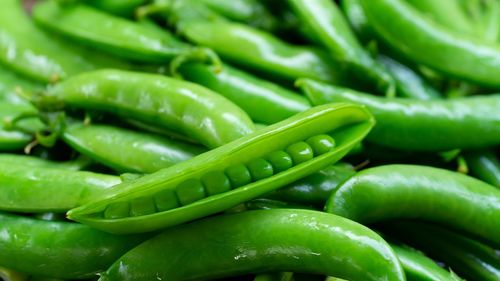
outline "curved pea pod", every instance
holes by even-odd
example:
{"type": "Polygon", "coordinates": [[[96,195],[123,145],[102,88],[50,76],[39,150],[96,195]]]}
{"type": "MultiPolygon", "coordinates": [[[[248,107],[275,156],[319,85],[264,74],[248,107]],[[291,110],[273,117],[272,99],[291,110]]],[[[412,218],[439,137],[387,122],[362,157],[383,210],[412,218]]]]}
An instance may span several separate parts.
{"type": "Polygon", "coordinates": [[[472,175],[500,189],[500,163],[497,156],[494,151],[490,150],[482,150],[480,151],[468,151],[464,153],[465,158],[470,171],[472,175]]]}
{"type": "Polygon", "coordinates": [[[267,210],[265,211],[252,211],[215,217],[169,229],[134,249],[115,262],[106,273],[101,276],[101,281],[125,280],[152,280],[156,278],[175,281],[180,280],[206,280],[249,273],[289,271],[336,276],[354,281],[385,280],[405,280],[403,270],[389,245],[373,231],[354,222],[323,212],[300,210],[267,210]]]}
{"type": "Polygon", "coordinates": [[[172,130],[192,138],[210,148],[217,147],[254,131],[254,125],[246,113],[225,98],[205,88],[195,84],[159,75],[117,70],[99,70],[78,75],[64,81],[49,89],[47,94],[34,101],[42,109],[52,110],[66,106],[88,110],[95,110],[112,113],[124,118],[134,119],[158,127],[172,130]]]}
{"type": "Polygon", "coordinates": [[[176,71],[185,79],[204,86],[222,95],[236,104],[240,107],[256,122],[260,122],[266,124],[271,124],[283,120],[307,109],[311,107],[309,101],[302,96],[276,84],[244,72],[228,65],[224,65],[222,71],[216,73],[214,66],[198,63],[182,64],[176,71]]]}
{"type": "Polygon", "coordinates": [[[129,68],[129,65],[101,55],[87,51],[60,41],[55,38],[49,36],[35,26],[24,10],[20,0],[4,0],[0,12],[0,62],[5,65],[26,76],[44,83],[53,82],[75,74],[95,69],[104,67],[129,68]]]}
{"type": "Polygon", "coordinates": [[[447,27],[440,25],[419,12],[404,0],[381,0],[377,1],[367,0],[360,1],[368,21],[378,35],[387,43],[408,59],[420,64],[428,66],[454,77],[470,81],[487,86],[499,88],[500,84],[498,77],[500,76],[500,45],[472,36],[451,30],[447,27]]]}
{"type": "Polygon", "coordinates": [[[390,96],[395,94],[396,84],[393,78],[384,67],[371,57],[367,50],[365,50],[357,39],[340,10],[334,2],[327,0],[317,0],[313,1],[305,0],[288,0],[288,2],[300,19],[302,24],[306,26],[322,45],[326,47],[337,60],[346,64],[350,75],[355,76],[360,81],[367,82],[367,84],[377,88],[379,92],[384,93],[390,96]]]}
{"type": "Polygon", "coordinates": [[[0,210],[20,212],[64,212],[72,208],[79,206],[88,200],[92,196],[98,195],[108,188],[121,182],[119,177],[114,176],[81,171],[72,171],[59,168],[40,167],[22,165],[6,162],[0,162],[0,184],[2,191],[0,194],[0,210]]]}
{"type": "Polygon", "coordinates": [[[27,167],[57,168],[62,169],[76,171],[80,170],[89,165],[89,161],[87,158],[81,157],[74,160],[62,162],[56,162],[32,156],[15,154],[0,153],[0,163],[10,164],[27,167]]]}
{"type": "Polygon", "coordinates": [[[436,168],[414,165],[387,165],[364,170],[358,173],[345,182],[332,194],[327,203],[325,209],[329,212],[363,223],[372,223],[389,219],[404,218],[420,219],[445,225],[471,234],[496,245],[500,245],[500,237],[497,232],[500,227],[500,191],[494,187],[471,177],[458,173],[436,168]]]}
{"type": "Polygon", "coordinates": [[[0,102],[0,151],[7,151],[18,150],[23,148],[32,141],[34,133],[46,127],[38,118],[30,118],[17,122],[16,127],[12,128],[4,124],[14,119],[23,115],[33,115],[37,114],[37,110],[28,104],[13,104],[5,102],[0,102]]]}
{"type": "Polygon", "coordinates": [[[195,145],[179,142],[155,135],[130,130],[113,126],[92,124],[92,125],[75,124],[67,127],[62,135],[63,140],[78,152],[120,172],[151,173],[189,159],[206,151],[206,149],[195,145]]]}
{"type": "Polygon", "coordinates": [[[454,274],[438,266],[433,260],[416,250],[403,245],[389,244],[395,253],[403,268],[406,276],[406,281],[463,281],[459,278],[454,274]]]}
{"type": "Polygon", "coordinates": [[[434,225],[418,222],[399,221],[383,224],[383,230],[387,233],[421,250],[433,258],[445,263],[449,267],[467,280],[474,280],[495,281],[500,279],[500,254],[497,248],[492,248],[469,238],[434,225]]]}
{"type": "Polygon", "coordinates": [[[334,83],[341,81],[341,71],[335,67],[334,63],[324,51],[311,47],[295,46],[282,41],[269,33],[241,24],[222,21],[206,21],[189,20],[178,23],[179,32],[192,42],[212,49],[224,59],[236,65],[250,69],[279,78],[289,80],[294,80],[301,77],[306,77],[334,83]]]}
{"type": "Polygon", "coordinates": [[[267,198],[275,199],[307,205],[320,206],[324,206],[330,195],[339,185],[342,182],[356,173],[353,166],[347,163],[336,163],[308,176],[277,190],[276,191],[265,196],[267,198]]]}
{"type": "Polygon", "coordinates": [[[135,180],[118,185],[91,202],[68,212],[69,218],[109,232],[119,233],[143,232],[156,230],[175,225],[220,212],[254,198],[258,197],[297,180],[341,159],[349,150],[363,139],[373,125],[374,121],[370,113],[361,106],[346,104],[337,104],[316,107],[236,140],[230,143],[173,166],[135,180]]]}
{"type": "Polygon", "coordinates": [[[29,274],[66,279],[82,279],[95,277],[97,273],[104,271],[117,259],[126,252],[146,239],[147,237],[143,235],[116,236],[96,230],[84,225],[67,222],[54,222],[44,221],[22,216],[0,213],[0,249],[0,264],[7,267],[29,274]]]}
{"type": "Polygon", "coordinates": [[[368,137],[368,141],[388,147],[404,150],[429,151],[441,151],[466,148],[480,148],[500,145],[500,115],[497,111],[500,107],[500,94],[444,100],[417,100],[402,98],[396,98],[388,99],[354,91],[349,89],[337,87],[307,79],[301,79],[296,83],[305,93],[312,103],[316,105],[334,102],[348,102],[366,105],[376,118],[377,124],[368,137]]]}
{"type": "Polygon", "coordinates": [[[141,62],[166,62],[186,51],[191,47],[187,44],[182,42],[167,30],[159,28],[151,28],[137,22],[114,16],[85,5],[79,4],[73,4],[61,5],[52,0],[40,2],[35,5],[33,9],[33,18],[40,25],[54,32],[58,32],[67,37],[105,52],[125,58],[141,62]]]}

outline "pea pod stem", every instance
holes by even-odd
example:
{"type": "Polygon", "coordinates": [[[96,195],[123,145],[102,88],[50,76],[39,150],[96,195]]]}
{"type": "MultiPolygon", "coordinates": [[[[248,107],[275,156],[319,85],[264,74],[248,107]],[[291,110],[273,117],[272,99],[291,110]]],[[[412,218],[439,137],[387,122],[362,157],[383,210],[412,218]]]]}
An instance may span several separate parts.
{"type": "Polygon", "coordinates": [[[312,273],[335,276],[354,281],[369,280],[405,280],[401,267],[390,247],[374,232],[355,223],[330,214],[320,212],[300,210],[267,210],[265,211],[252,211],[215,217],[170,229],[134,249],[115,262],[106,273],[101,276],[101,281],[122,280],[126,275],[127,280],[140,280],[158,278],[176,280],[211,279],[249,273],[293,270],[297,272],[312,273]],[[197,246],[197,250],[193,251],[192,246],[194,242],[197,246]],[[147,266],[140,261],[149,260],[147,266]]]}
{"type": "Polygon", "coordinates": [[[141,232],[150,231],[175,225],[222,211],[267,193],[295,181],[339,160],[367,134],[374,122],[371,116],[363,107],[346,104],[337,104],[316,107],[276,124],[272,125],[220,147],[173,166],[136,180],[118,185],[90,203],[67,212],[70,218],[113,233],[141,232]]]}
{"type": "Polygon", "coordinates": [[[372,223],[389,219],[404,218],[418,219],[441,224],[470,234],[496,246],[500,245],[500,237],[496,234],[500,226],[500,191],[494,187],[471,177],[442,169],[415,165],[386,165],[364,170],[347,180],[332,194],[327,203],[325,209],[329,212],[363,223],[372,223]]]}
{"type": "Polygon", "coordinates": [[[192,138],[210,148],[218,147],[253,131],[255,126],[246,113],[228,100],[201,86],[191,83],[159,75],[117,70],[100,70],[86,73],[73,77],[54,86],[44,95],[36,99],[35,103],[43,110],[52,110],[66,107],[102,111],[112,113],[124,118],[134,119],[161,128],[169,129],[192,138]]]}
{"type": "Polygon", "coordinates": [[[500,117],[497,112],[500,105],[500,95],[479,96],[446,100],[416,100],[401,98],[387,99],[307,79],[300,79],[296,83],[305,93],[312,103],[316,105],[334,102],[349,102],[362,104],[367,106],[377,119],[377,124],[367,139],[368,141],[388,147],[396,148],[402,150],[429,151],[443,151],[456,149],[479,148],[494,146],[500,144],[500,117]]]}

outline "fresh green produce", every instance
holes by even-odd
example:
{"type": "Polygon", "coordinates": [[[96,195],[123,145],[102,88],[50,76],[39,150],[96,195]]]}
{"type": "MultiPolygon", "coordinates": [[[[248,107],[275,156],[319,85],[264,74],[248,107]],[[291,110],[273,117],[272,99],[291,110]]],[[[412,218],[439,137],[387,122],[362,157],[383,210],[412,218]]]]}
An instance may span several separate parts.
{"type": "Polygon", "coordinates": [[[345,156],[369,131],[373,125],[373,119],[369,112],[360,106],[345,104],[333,104],[313,108],[281,122],[267,127],[228,144],[171,167],[129,182],[125,182],[110,189],[96,200],[68,212],[68,217],[72,219],[112,233],[127,233],[151,231],[182,223],[219,212],[274,190],[308,175],[345,156]]]}

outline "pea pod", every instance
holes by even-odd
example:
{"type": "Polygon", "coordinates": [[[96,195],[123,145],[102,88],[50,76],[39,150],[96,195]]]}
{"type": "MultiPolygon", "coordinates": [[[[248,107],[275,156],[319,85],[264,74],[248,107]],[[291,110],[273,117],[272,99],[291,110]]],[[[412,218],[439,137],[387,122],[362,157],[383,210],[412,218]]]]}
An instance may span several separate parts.
{"type": "Polygon", "coordinates": [[[268,198],[308,205],[319,206],[324,206],[330,195],[339,185],[342,182],[355,174],[354,168],[350,164],[344,163],[337,163],[301,179],[266,196],[268,198]]]}
{"type": "Polygon", "coordinates": [[[471,177],[458,173],[431,167],[412,165],[387,165],[364,170],[347,180],[332,194],[327,203],[325,209],[329,212],[363,223],[372,223],[389,219],[402,218],[408,218],[424,220],[441,224],[472,234],[495,245],[500,245],[500,238],[497,234],[500,227],[500,191],[494,187],[471,177]]]}
{"type": "Polygon", "coordinates": [[[394,95],[396,90],[396,85],[394,80],[384,67],[374,60],[366,50],[361,45],[348,25],[340,10],[334,2],[327,0],[318,0],[314,1],[302,0],[288,0],[290,5],[306,27],[311,30],[313,36],[317,37],[319,42],[326,47],[337,60],[347,64],[347,69],[351,75],[356,76],[361,81],[367,82],[367,84],[375,86],[380,92],[390,95],[394,95]]]}
{"type": "Polygon", "coordinates": [[[368,133],[374,122],[369,112],[360,106],[345,104],[336,104],[316,107],[276,124],[272,125],[220,147],[173,166],[135,180],[118,185],[91,202],[68,212],[69,218],[109,232],[117,233],[146,232],[175,225],[220,212],[295,181],[339,160],[368,133]]]}
{"type": "Polygon", "coordinates": [[[417,250],[404,246],[394,244],[390,244],[391,248],[393,249],[405,272],[406,278],[407,281],[459,281],[463,280],[459,278],[451,272],[447,271],[440,267],[431,259],[427,257],[417,250]]]}
{"type": "Polygon", "coordinates": [[[55,162],[32,156],[15,154],[0,153],[0,163],[10,164],[27,167],[35,167],[56,168],[74,171],[78,171],[85,167],[89,164],[89,159],[82,157],[74,160],[62,162],[55,162]]]}
{"type": "MultiPolygon", "coordinates": [[[[123,17],[133,18],[136,9],[147,2],[147,0],[76,0],[111,14],[123,17]]],[[[66,0],[58,0],[61,2],[68,1],[66,0]]]]}
{"type": "Polygon", "coordinates": [[[458,234],[434,225],[417,222],[400,221],[392,223],[384,224],[383,229],[388,233],[420,249],[434,258],[438,259],[443,262],[454,271],[468,280],[477,280],[492,281],[500,279],[500,253],[496,250],[478,242],[458,234]]]}
{"type": "Polygon", "coordinates": [[[377,125],[368,137],[369,141],[385,146],[405,150],[432,151],[440,151],[465,148],[479,148],[500,145],[500,116],[497,111],[500,106],[500,95],[479,96],[446,100],[416,100],[401,98],[386,99],[347,89],[333,86],[307,79],[301,79],[296,83],[306,94],[311,101],[315,105],[333,102],[350,102],[366,105],[374,115],[377,121],[377,125]]]}
{"type": "Polygon", "coordinates": [[[37,23],[51,31],[60,33],[65,36],[108,53],[141,62],[162,62],[169,61],[176,56],[188,51],[190,46],[174,37],[169,31],[159,28],[151,28],[129,20],[114,16],[82,4],[61,5],[53,0],[51,1],[44,1],[35,5],[33,11],[33,17],[37,23]]]}
{"type": "Polygon", "coordinates": [[[0,266],[0,279],[4,281],[25,281],[29,280],[29,278],[26,274],[19,272],[0,266]]]}
{"type": "Polygon", "coordinates": [[[152,280],[156,278],[175,281],[180,280],[207,280],[239,274],[275,271],[292,271],[336,276],[354,281],[385,280],[405,280],[404,274],[396,257],[385,241],[372,231],[351,221],[329,214],[315,211],[297,210],[268,210],[264,211],[252,211],[215,217],[170,229],[134,249],[115,262],[106,273],[101,276],[101,281],[125,280],[152,280]],[[197,245],[197,249],[193,251],[193,245],[197,245]]]}
{"type": "Polygon", "coordinates": [[[20,212],[64,212],[72,208],[79,206],[90,199],[90,197],[98,195],[108,188],[121,182],[119,177],[114,176],[81,171],[72,171],[59,168],[30,166],[28,170],[26,165],[18,165],[7,162],[0,162],[0,184],[2,188],[0,195],[0,210],[20,212]]]}
{"type": "Polygon", "coordinates": [[[2,65],[0,65],[0,102],[6,102],[16,104],[22,104],[27,103],[17,94],[21,91],[36,91],[41,89],[41,86],[39,84],[18,75],[10,70],[6,68],[2,65]]]}
{"type": "Polygon", "coordinates": [[[410,60],[430,67],[452,76],[487,86],[499,88],[500,84],[498,78],[500,74],[500,47],[494,43],[490,43],[479,38],[451,31],[447,27],[443,27],[421,14],[408,3],[401,0],[382,0],[378,1],[360,0],[368,22],[383,40],[410,60]]]}
{"type": "Polygon", "coordinates": [[[197,63],[182,64],[176,71],[185,79],[204,86],[217,92],[232,101],[240,107],[256,122],[261,122],[265,124],[271,124],[283,120],[309,108],[310,104],[305,98],[289,90],[271,82],[264,80],[245,72],[232,67],[228,65],[224,65],[221,72],[217,73],[213,66],[197,63]]]}
{"type": "Polygon", "coordinates": [[[160,75],[140,73],[116,70],[101,70],[86,73],[73,77],[54,86],[36,102],[41,109],[59,109],[66,106],[91,110],[98,110],[115,114],[122,117],[133,119],[159,127],[169,129],[193,138],[208,147],[212,148],[222,145],[249,133],[254,130],[254,125],[248,116],[239,108],[231,102],[211,91],[200,86],[160,75]]]}
{"type": "Polygon", "coordinates": [[[489,150],[484,150],[482,151],[468,151],[464,153],[465,158],[472,175],[496,187],[500,188],[500,164],[498,159],[494,152],[489,150]]]}
{"type": "Polygon", "coordinates": [[[129,65],[101,55],[97,54],[69,45],[49,36],[37,28],[25,12],[23,8],[20,0],[4,0],[0,12],[0,63],[9,67],[20,73],[38,81],[46,83],[56,81],[78,73],[104,67],[129,68],[129,65]]]}
{"type": "Polygon", "coordinates": [[[205,151],[202,147],[197,146],[174,141],[158,136],[106,125],[99,125],[95,124],[87,126],[80,124],[75,124],[66,128],[62,136],[64,141],[77,151],[95,160],[120,172],[151,173],[191,158],[205,151]]]}
{"type": "Polygon", "coordinates": [[[5,124],[14,119],[25,114],[32,115],[38,114],[37,113],[36,109],[27,104],[13,104],[5,102],[0,102],[0,151],[9,151],[23,149],[33,138],[32,134],[39,130],[43,129],[45,126],[38,118],[31,118],[17,122],[16,128],[11,128],[5,124]]]}
{"type": "Polygon", "coordinates": [[[336,83],[342,80],[340,70],[334,67],[334,63],[322,50],[310,47],[295,46],[282,41],[270,34],[241,24],[221,21],[215,21],[183,20],[178,25],[179,32],[192,42],[199,45],[211,48],[224,59],[231,63],[265,74],[278,78],[292,81],[300,77],[306,77],[336,83]]]}
{"type": "Polygon", "coordinates": [[[53,222],[38,220],[32,218],[8,214],[0,212],[0,249],[0,264],[7,267],[29,274],[67,279],[81,279],[94,277],[98,273],[104,270],[123,254],[147,238],[143,236],[117,236],[95,230],[84,225],[66,222],[53,222]]]}

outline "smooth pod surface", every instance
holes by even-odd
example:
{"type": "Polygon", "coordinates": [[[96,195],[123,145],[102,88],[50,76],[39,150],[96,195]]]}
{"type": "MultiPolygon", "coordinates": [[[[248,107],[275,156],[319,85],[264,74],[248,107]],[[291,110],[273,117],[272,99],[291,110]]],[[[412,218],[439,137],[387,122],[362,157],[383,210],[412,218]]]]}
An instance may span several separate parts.
{"type": "Polygon", "coordinates": [[[203,21],[185,21],[180,26],[181,33],[193,43],[213,49],[223,58],[237,65],[292,81],[301,77],[306,77],[331,82],[337,82],[340,74],[333,64],[335,64],[322,50],[311,47],[294,46],[282,41],[270,34],[241,24],[218,21],[211,22],[203,21]]]}
{"type": "Polygon", "coordinates": [[[476,179],[459,173],[431,167],[414,165],[386,165],[363,170],[346,181],[332,194],[327,203],[325,209],[330,212],[365,224],[392,219],[403,218],[417,219],[437,223],[466,232],[490,242],[494,245],[500,245],[500,237],[497,232],[500,227],[500,192],[497,188],[476,179]]]}
{"type": "Polygon", "coordinates": [[[465,148],[480,148],[498,145],[500,144],[500,95],[496,94],[446,100],[419,100],[403,98],[397,98],[387,99],[307,79],[301,79],[296,83],[305,93],[314,105],[336,102],[351,102],[365,105],[373,114],[378,122],[368,137],[368,141],[389,147],[405,150],[432,151],[441,151],[465,148]]]}
{"type": "Polygon", "coordinates": [[[23,120],[17,123],[15,128],[10,128],[4,124],[24,114],[36,114],[37,112],[34,107],[28,104],[12,104],[9,102],[4,102],[0,101],[0,151],[6,151],[19,150],[23,148],[33,139],[33,135],[35,132],[44,128],[44,124],[37,118],[31,118],[23,120]]]}
{"type": "Polygon", "coordinates": [[[211,150],[191,159],[135,180],[118,185],[90,203],[69,211],[68,216],[72,219],[114,233],[146,232],[175,225],[220,212],[254,198],[258,197],[315,172],[320,169],[339,160],[368,133],[374,122],[370,114],[363,107],[347,104],[333,104],[313,108],[281,122],[267,127],[216,149],[211,150]]]}
{"type": "Polygon", "coordinates": [[[2,192],[0,192],[0,210],[20,212],[64,212],[72,208],[79,206],[91,197],[98,195],[108,188],[121,182],[120,178],[115,176],[94,173],[90,172],[65,170],[59,167],[37,166],[30,166],[8,162],[0,162],[0,185],[2,192]]]}
{"type": "Polygon", "coordinates": [[[110,58],[70,45],[50,36],[35,26],[23,8],[21,0],[3,0],[0,12],[0,62],[20,73],[38,81],[46,83],[53,82],[63,79],[75,74],[104,67],[128,68],[128,65],[110,58]]]}
{"type": "Polygon", "coordinates": [[[39,220],[32,218],[4,213],[0,213],[0,250],[0,263],[4,266],[30,274],[65,279],[79,279],[92,278],[98,273],[104,271],[117,259],[129,250],[146,239],[146,236],[116,236],[93,229],[84,225],[67,222],[55,222],[39,220]]]}
{"type": "Polygon", "coordinates": [[[49,108],[62,104],[66,106],[107,112],[167,129],[183,134],[196,140],[210,148],[217,147],[254,131],[254,125],[246,113],[227,99],[205,88],[195,84],[159,75],[117,70],[99,70],[78,75],[60,83],[51,88],[46,95],[41,97],[39,104],[41,108],[49,108]]]}
{"type": "Polygon", "coordinates": [[[392,47],[414,62],[428,66],[454,77],[493,87],[500,88],[500,83],[498,79],[500,75],[500,45],[483,40],[479,37],[457,32],[439,24],[432,20],[403,0],[361,0],[360,2],[369,24],[382,39],[392,47]]]}
{"type": "Polygon", "coordinates": [[[206,151],[202,147],[173,140],[159,136],[142,132],[138,132],[128,129],[113,126],[98,124],[93,124],[88,126],[81,124],[75,124],[65,129],[63,136],[64,141],[77,151],[119,172],[151,173],[191,158],[206,151]]]}
{"type": "Polygon", "coordinates": [[[288,271],[313,273],[344,278],[354,281],[385,280],[405,280],[403,271],[395,255],[385,241],[372,231],[356,223],[334,215],[314,211],[298,210],[268,210],[264,211],[252,211],[215,217],[169,229],[131,251],[115,262],[106,273],[101,276],[101,281],[126,280],[149,280],[158,279],[175,281],[186,280],[208,280],[251,273],[288,271]]]}

